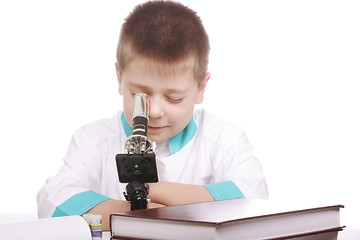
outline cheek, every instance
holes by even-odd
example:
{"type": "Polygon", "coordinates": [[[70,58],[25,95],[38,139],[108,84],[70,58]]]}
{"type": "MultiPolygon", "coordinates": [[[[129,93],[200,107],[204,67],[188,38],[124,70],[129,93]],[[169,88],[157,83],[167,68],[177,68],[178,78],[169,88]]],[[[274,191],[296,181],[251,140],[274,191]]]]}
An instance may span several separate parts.
{"type": "Polygon", "coordinates": [[[185,127],[189,122],[192,116],[194,107],[193,104],[186,104],[182,105],[180,104],[176,104],[168,109],[167,112],[168,120],[177,125],[180,127],[185,127]]]}

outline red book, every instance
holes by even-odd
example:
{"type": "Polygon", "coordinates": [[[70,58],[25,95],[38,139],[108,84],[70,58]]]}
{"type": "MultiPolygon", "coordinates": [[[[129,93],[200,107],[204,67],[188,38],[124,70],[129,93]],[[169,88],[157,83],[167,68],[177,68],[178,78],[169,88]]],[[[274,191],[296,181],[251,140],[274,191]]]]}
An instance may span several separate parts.
{"type": "Polygon", "coordinates": [[[112,239],[162,239],[166,240],[211,239],[286,239],[292,238],[299,239],[337,239],[337,232],[342,229],[340,222],[340,209],[344,205],[308,206],[293,206],[267,200],[232,199],[230,200],[216,201],[159,208],[133,211],[129,212],[112,214],[110,218],[110,223],[112,239]]]}

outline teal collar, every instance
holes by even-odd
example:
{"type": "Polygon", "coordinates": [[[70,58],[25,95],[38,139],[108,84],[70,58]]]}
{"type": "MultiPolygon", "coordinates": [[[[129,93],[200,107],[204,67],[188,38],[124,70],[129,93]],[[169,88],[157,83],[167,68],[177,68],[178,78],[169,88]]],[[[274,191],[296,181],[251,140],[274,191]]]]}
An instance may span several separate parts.
{"type": "Polygon", "coordinates": [[[128,123],[124,115],[124,113],[122,113],[121,116],[121,120],[126,136],[128,137],[132,135],[132,129],[130,125],[128,123]]]}
{"type": "MultiPolygon", "coordinates": [[[[170,153],[173,154],[177,153],[179,151],[194,137],[197,130],[197,126],[193,118],[193,116],[190,121],[186,127],[179,133],[175,136],[169,139],[169,143],[170,153]]],[[[127,137],[131,136],[132,132],[132,128],[131,127],[127,121],[123,113],[122,112],[121,116],[121,120],[125,133],[127,137]]]]}

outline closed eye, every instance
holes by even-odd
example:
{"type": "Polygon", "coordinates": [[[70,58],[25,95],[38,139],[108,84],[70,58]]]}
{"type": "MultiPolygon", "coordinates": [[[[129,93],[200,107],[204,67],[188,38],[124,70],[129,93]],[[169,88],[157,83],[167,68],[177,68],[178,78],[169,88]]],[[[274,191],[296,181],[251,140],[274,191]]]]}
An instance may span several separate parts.
{"type": "Polygon", "coordinates": [[[179,103],[184,99],[180,98],[167,98],[167,100],[173,103],[179,103]]]}

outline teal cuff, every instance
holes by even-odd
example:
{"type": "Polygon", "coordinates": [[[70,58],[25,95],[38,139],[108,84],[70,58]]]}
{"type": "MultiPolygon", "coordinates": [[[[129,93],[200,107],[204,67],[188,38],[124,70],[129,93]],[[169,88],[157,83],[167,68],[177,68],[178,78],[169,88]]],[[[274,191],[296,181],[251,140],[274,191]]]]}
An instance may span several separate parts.
{"type": "Polygon", "coordinates": [[[239,198],[244,198],[244,196],[243,194],[237,186],[231,181],[223,181],[225,182],[220,182],[212,184],[204,185],[209,191],[211,193],[215,200],[221,200],[239,198]]]}
{"type": "Polygon", "coordinates": [[[86,212],[98,204],[106,200],[107,200],[111,199],[103,195],[97,193],[93,191],[89,190],[75,195],[68,199],[56,208],[52,216],[53,217],[67,216],[74,215],[80,215],[86,212]]]}

